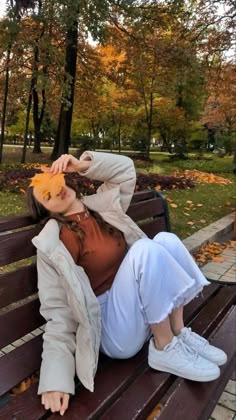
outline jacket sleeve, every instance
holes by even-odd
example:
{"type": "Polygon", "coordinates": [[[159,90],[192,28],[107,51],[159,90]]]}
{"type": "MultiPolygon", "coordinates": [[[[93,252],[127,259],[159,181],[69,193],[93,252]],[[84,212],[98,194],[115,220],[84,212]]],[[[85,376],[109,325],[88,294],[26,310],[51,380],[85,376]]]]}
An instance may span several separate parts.
{"type": "Polygon", "coordinates": [[[108,153],[87,151],[81,155],[80,160],[91,160],[91,164],[88,170],[84,172],[80,172],[79,174],[88,178],[103,181],[103,184],[98,188],[97,193],[108,191],[118,186],[120,190],[120,203],[123,211],[126,212],[128,208],[133,195],[136,183],[136,173],[133,162],[131,159],[125,156],[108,153]]]}
{"type": "Polygon", "coordinates": [[[41,305],[40,312],[47,322],[44,335],[43,349],[38,394],[49,391],[57,391],[74,394],[75,359],[74,355],[76,346],[75,335],[77,327],[77,323],[74,319],[70,308],[68,304],[65,290],[60,284],[60,279],[58,274],[50,262],[45,256],[38,252],[37,261],[39,298],[41,305]]]}

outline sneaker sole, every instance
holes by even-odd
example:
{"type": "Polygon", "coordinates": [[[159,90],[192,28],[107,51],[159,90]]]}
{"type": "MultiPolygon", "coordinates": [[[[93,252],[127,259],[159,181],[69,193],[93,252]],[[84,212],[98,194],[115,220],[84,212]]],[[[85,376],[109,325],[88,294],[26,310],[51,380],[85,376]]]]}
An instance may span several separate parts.
{"type": "Polygon", "coordinates": [[[158,365],[149,360],[148,363],[151,368],[164,372],[173,374],[179,377],[190,380],[200,382],[207,382],[212,381],[220,377],[220,370],[217,371],[219,372],[213,372],[212,374],[208,373],[207,375],[201,375],[191,374],[180,372],[173,368],[167,368],[164,366],[158,365]]]}

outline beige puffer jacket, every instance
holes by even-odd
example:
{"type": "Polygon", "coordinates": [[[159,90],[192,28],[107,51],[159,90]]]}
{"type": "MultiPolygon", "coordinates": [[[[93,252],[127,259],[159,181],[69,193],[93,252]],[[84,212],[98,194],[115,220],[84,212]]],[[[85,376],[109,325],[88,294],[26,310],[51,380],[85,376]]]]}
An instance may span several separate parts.
{"type": "MultiPolygon", "coordinates": [[[[37,250],[38,287],[41,306],[39,310],[47,322],[44,337],[42,360],[38,393],[50,391],[59,391],[74,394],[74,377],[76,372],[83,385],[92,392],[94,388],[94,378],[97,367],[99,353],[101,329],[100,308],[97,300],[90,286],[89,280],[82,267],[75,265],[72,257],[59,238],[60,227],[56,221],[51,219],[39,234],[32,241],[37,250]]],[[[94,152],[84,152],[80,159],[91,159],[91,165],[87,171],[80,174],[86,177],[104,182],[94,195],[83,197],[83,202],[87,207],[100,213],[104,220],[121,230],[124,234],[128,246],[132,245],[136,240],[146,236],[139,228],[125,213],[129,206],[134,190],[136,179],[135,170],[132,160],[126,157],[106,153],[94,152]]]]}

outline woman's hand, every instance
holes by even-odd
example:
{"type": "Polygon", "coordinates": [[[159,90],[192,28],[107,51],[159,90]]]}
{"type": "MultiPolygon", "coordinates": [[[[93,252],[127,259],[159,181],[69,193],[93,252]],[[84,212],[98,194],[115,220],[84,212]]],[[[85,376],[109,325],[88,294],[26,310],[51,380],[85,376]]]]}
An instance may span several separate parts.
{"type": "Polygon", "coordinates": [[[41,401],[47,411],[49,408],[53,413],[59,411],[60,415],[64,415],[65,411],[67,410],[69,401],[70,395],[66,393],[55,391],[52,391],[44,393],[41,396],[41,401]]]}
{"type": "Polygon", "coordinates": [[[72,155],[68,154],[63,154],[55,161],[53,163],[50,169],[50,172],[54,174],[64,172],[81,172],[86,171],[89,167],[91,163],[91,160],[83,160],[81,161],[76,158],[72,155]]]}

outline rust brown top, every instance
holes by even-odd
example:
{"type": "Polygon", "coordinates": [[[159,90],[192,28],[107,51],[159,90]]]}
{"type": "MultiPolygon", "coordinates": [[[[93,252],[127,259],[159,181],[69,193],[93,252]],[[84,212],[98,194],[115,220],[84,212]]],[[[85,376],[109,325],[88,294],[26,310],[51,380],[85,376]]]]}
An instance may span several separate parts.
{"type": "Polygon", "coordinates": [[[126,243],[122,235],[122,234],[118,237],[109,233],[100,227],[92,215],[87,211],[67,216],[67,220],[73,220],[81,226],[85,234],[82,245],[77,233],[65,226],[62,226],[60,233],[60,238],[72,256],[76,264],[82,266],[90,280],[91,286],[96,296],[100,295],[110,288],[120,265],[126,253],[126,243]]]}

